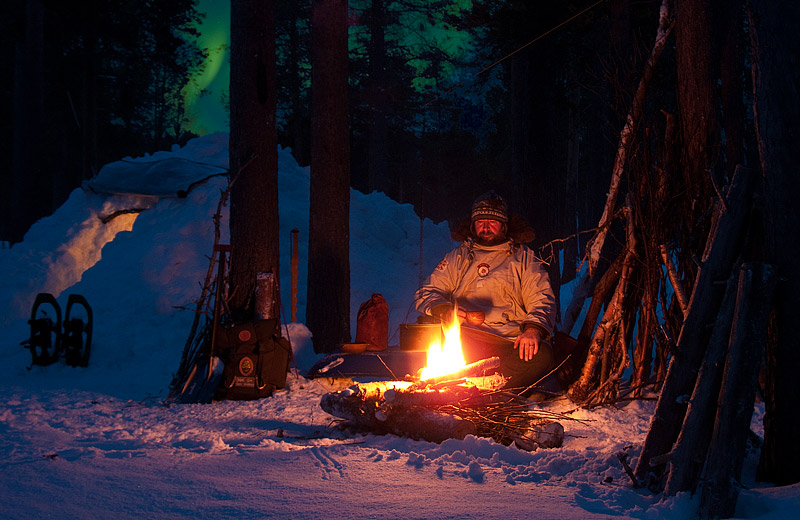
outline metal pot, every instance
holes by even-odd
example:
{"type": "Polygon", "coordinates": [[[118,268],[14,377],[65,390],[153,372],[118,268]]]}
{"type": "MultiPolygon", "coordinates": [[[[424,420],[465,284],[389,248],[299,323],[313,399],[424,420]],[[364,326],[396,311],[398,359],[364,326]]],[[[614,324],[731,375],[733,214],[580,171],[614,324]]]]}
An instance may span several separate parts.
{"type": "Polygon", "coordinates": [[[444,337],[441,324],[437,323],[429,324],[406,324],[404,323],[399,325],[400,331],[400,349],[410,351],[427,351],[432,342],[444,342],[444,337]]]}

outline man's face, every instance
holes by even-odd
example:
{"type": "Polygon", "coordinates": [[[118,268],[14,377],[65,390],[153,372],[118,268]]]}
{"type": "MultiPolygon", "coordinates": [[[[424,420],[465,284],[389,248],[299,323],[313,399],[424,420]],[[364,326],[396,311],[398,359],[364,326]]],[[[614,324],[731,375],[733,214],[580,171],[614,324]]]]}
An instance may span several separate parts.
{"type": "Polygon", "coordinates": [[[489,219],[479,219],[473,223],[476,240],[479,244],[489,246],[499,244],[505,240],[504,226],[500,221],[489,219]]]}

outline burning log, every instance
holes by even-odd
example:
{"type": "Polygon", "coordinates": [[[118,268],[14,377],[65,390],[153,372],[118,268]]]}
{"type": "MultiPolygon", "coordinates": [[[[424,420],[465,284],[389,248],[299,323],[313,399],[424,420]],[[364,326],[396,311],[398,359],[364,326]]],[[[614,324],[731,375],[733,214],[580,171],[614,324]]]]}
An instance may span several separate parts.
{"type": "Polygon", "coordinates": [[[483,376],[488,372],[500,367],[500,357],[493,357],[491,358],[483,359],[467,365],[458,371],[444,375],[422,380],[412,385],[412,389],[420,389],[432,385],[443,382],[455,380],[462,378],[467,378],[471,376],[483,376]]]}
{"type": "Polygon", "coordinates": [[[396,389],[387,390],[383,395],[385,402],[392,406],[419,406],[426,407],[443,406],[479,396],[481,392],[477,386],[465,386],[459,383],[458,385],[452,385],[441,388],[429,388],[420,390],[416,390],[413,386],[407,391],[396,389]]]}
{"type": "Polygon", "coordinates": [[[502,396],[506,401],[509,394],[497,392],[487,392],[487,390],[498,390],[505,385],[506,379],[499,375],[494,376],[474,377],[445,381],[432,385],[427,385],[422,388],[412,385],[406,389],[394,387],[385,391],[382,396],[385,402],[393,406],[424,406],[429,407],[451,405],[455,403],[466,403],[470,406],[476,406],[494,403],[498,402],[498,397],[502,396]]]}
{"type": "Polygon", "coordinates": [[[324,395],[321,401],[321,408],[332,415],[349,421],[352,425],[380,434],[392,434],[437,442],[451,438],[462,439],[468,435],[490,437],[499,442],[507,445],[513,442],[521,449],[534,450],[540,447],[560,447],[563,441],[564,427],[545,412],[539,415],[529,407],[530,402],[515,394],[502,390],[505,380],[502,376],[452,377],[483,372],[498,362],[496,357],[471,364],[454,374],[433,378],[415,383],[396,381],[356,384],[342,391],[324,395]]]}
{"type": "Polygon", "coordinates": [[[354,425],[381,434],[392,433],[397,435],[427,440],[433,442],[441,442],[449,438],[463,439],[466,435],[478,433],[475,424],[456,415],[444,413],[422,406],[386,406],[384,399],[376,393],[380,387],[374,386],[364,389],[359,385],[355,385],[343,391],[324,395],[320,404],[323,410],[334,416],[348,420],[354,425]]]}
{"type": "Polygon", "coordinates": [[[493,357],[465,365],[461,349],[459,320],[454,317],[452,325],[444,330],[444,343],[432,344],[428,351],[428,366],[421,370],[420,380],[414,383],[397,381],[357,384],[345,390],[323,396],[320,404],[323,410],[356,426],[381,434],[388,433],[436,442],[452,438],[462,439],[468,435],[490,437],[506,445],[514,443],[522,449],[531,450],[541,447],[556,447],[562,444],[564,432],[562,426],[554,421],[551,415],[537,416],[529,407],[530,403],[519,395],[503,390],[507,380],[495,370],[500,367],[500,358],[493,357]]]}

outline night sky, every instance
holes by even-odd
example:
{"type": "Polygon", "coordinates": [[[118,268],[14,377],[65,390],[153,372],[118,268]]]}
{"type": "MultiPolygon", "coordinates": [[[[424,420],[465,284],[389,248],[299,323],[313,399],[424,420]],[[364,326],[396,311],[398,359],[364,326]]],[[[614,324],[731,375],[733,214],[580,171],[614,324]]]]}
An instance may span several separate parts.
{"type": "Polygon", "coordinates": [[[200,89],[207,89],[207,93],[199,98],[197,88],[187,88],[186,100],[188,112],[192,122],[188,128],[199,135],[222,131],[228,131],[229,125],[228,117],[223,104],[222,96],[228,88],[230,69],[228,51],[220,47],[229,45],[230,7],[230,0],[198,0],[198,11],[207,14],[200,27],[201,35],[199,41],[200,48],[207,48],[209,54],[204,71],[195,79],[200,89]]]}

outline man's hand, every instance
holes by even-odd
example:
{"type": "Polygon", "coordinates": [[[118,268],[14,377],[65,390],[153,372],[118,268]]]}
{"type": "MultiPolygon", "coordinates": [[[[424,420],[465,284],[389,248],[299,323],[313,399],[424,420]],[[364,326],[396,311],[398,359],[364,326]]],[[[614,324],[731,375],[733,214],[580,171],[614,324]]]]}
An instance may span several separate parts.
{"type": "Polygon", "coordinates": [[[528,328],[517,337],[514,344],[514,348],[519,348],[519,356],[521,360],[530,361],[538,352],[540,343],[543,339],[542,331],[535,327],[528,328]]]}
{"type": "Polygon", "coordinates": [[[431,309],[431,315],[436,319],[444,323],[448,323],[452,322],[453,318],[453,312],[454,308],[453,304],[449,303],[444,303],[435,305],[431,309]]]}

